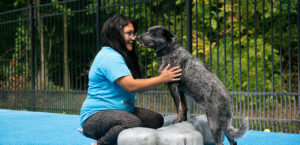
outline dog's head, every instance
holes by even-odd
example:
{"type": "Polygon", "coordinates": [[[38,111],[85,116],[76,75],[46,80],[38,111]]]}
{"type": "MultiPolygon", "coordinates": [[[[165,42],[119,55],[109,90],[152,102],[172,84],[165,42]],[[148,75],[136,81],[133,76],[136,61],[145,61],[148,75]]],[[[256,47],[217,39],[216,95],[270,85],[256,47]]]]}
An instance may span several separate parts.
{"type": "Polygon", "coordinates": [[[158,52],[165,48],[170,47],[177,42],[177,37],[170,32],[169,30],[162,26],[154,26],[150,28],[149,28],[147,32],[138,36],[137,39],[139,42],[139,46],[141,47],[148,48],[152,48],[157,52],[158,52]]]}

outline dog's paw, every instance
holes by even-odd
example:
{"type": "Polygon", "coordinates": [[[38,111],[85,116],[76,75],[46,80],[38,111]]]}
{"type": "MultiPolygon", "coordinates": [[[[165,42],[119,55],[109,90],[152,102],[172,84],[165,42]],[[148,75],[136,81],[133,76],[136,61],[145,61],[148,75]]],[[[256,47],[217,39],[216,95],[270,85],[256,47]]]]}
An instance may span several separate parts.
{"type": "Polygon", "coordinates": [[[173,120],[172,123],[173,124],[179,123],[183,121],[182,120],[176,119],[177,120],[173,120]]]}

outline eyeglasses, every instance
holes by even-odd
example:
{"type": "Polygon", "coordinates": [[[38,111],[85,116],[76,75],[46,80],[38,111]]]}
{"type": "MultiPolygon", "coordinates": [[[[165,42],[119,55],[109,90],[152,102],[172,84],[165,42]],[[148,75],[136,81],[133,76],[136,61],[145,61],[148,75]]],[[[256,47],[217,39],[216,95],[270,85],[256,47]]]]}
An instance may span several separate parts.
{"type": "Polygon", "coordinates": [[[128,31],[130,32],[123,32],[126,34],[130,37],[136,37],[137,35],[137,33],[132,31],[128,31]]]}

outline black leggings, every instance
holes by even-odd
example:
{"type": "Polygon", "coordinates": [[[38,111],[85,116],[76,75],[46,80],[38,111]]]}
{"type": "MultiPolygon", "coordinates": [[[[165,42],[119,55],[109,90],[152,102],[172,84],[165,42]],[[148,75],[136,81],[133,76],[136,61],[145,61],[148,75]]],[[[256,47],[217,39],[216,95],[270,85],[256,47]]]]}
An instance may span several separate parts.
{"type": "Polygon", "coordinates": [[[142,108],[136,107],[135,107],[134,111],[132,114],[127,112],[116,110],[107,110],[96,113],[90,117],[84,122],[83,127],[83,132],[85,136],[98,140],[97,144],[104,145],[116,145],[117,143],[117,138],[120,132],[125,129],[129,128],[138,127],[158,128],[162,126],[164,121],[163,117],[160,114],[150,110],[142,108]]]}

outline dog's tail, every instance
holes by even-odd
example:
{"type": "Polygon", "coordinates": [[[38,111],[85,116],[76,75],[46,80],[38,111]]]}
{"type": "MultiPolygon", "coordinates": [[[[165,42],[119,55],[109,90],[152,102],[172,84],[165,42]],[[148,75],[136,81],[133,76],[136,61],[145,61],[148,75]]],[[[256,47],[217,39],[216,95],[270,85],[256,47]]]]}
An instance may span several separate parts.
{"type": "Polygon", "coordinates": [[[249,126],[248,118],[246,118],[242,120],[241,126],[238,129],[234,128],[231,124],[231,120],[229,123],[226,129],[225,130],[227,136],[233,139],[234,138],[239,138],[243,136],[247,130],[248,130],[249,126]]]}

